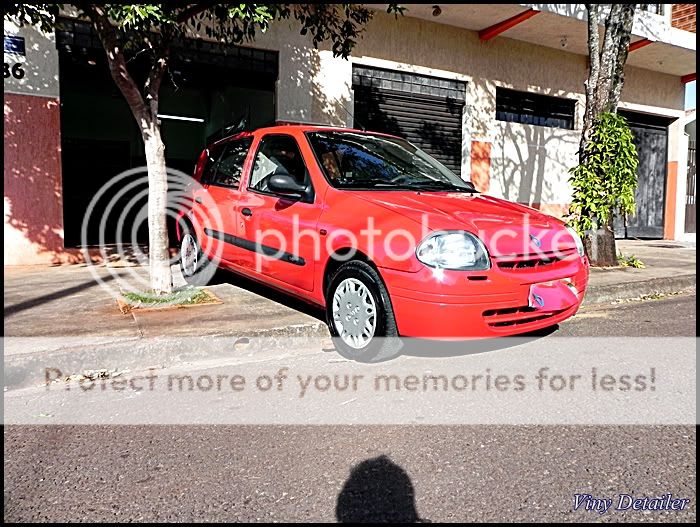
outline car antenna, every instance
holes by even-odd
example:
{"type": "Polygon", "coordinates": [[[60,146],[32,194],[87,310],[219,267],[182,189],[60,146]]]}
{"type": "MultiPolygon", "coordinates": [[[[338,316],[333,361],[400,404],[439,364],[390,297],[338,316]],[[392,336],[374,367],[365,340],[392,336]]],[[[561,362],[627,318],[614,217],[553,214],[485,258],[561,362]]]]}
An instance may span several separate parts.
{"type": "Polygon", "coordinates": [[[352,118],[354,127],[359,127],[364,133],[367,129],[354,117],[353,113],[350,112],[342,102],[341,100],[338,100],[338,102],[348,115],[352,118]]]}

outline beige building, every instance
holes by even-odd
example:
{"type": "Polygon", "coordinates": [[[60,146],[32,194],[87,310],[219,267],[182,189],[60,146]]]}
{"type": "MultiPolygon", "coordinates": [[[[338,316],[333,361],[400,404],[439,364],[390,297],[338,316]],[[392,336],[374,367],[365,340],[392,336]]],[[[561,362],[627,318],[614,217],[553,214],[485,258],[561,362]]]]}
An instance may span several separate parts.
{"type": "MultiPolygon", "coordinates": [[[[177,50],[172,87],[164,87],[161,106],[168,159],[171,166],[190,171],[199,150],[218,135],[222,126],[242,115],[253,125],[274,121],[304,121],[366,128],[405,136],[487,193],[531,205],[555,216],[565,216],[571,197],[568,169],[575,165],[584,107],[583,83],[587,73],[587,17],[583,4],[483,4],[409,5],[404,17],[387,15],[383,4],[375,4],[377,12],[349,60],[334,58],[329,50],[316,50],[294,27],[278,24],[255,41],[254,48],[189,43],[177,50]]],[[[15,54],[31,75],[5,80],[5,263],[29,263],[70,260],[76,255],[78,214],[102,179],[143,162],[143,151],[127,110],[104,77],[104,57],[88,25],[66,17],[55,36],[5,25],[6,51],[8,35],[25,39],[25,55],[15,54]],[[43,122],[40,138],[51,154],[27,159],[31,146],[7,138],[26,136],[29,123],[43,122]],[[31,206],[24,202],[30,174],[45,173],[48,183],[39,188],[31,206]],[[85,190],[84,181],[98,173],[99,177],[85,190]],[[47,204],[37,218],[36,202],[47,204]]],[[[620,109],[631,123],[640,155],[638,215],[617,222],[618,236],[681,239],[695,234],[686,233],[688,140],[684,130],[684,84],[695,78],[695,33],[688,30],[686,7],[683,11],[685,29],[674,28],[672,4],[650,5],[636,16],[620,109]]]]}

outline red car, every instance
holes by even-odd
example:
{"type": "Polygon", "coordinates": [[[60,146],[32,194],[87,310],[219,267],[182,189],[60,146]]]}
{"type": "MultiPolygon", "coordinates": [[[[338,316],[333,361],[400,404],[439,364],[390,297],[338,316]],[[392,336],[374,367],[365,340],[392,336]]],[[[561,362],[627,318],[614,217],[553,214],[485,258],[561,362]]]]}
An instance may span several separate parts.
{"type": "Polygon", "coordinates": [[[388,337],[404,336],[442,339],[503,336],[532,331],[557,324],[575,314],[584,297],[590,269],[579,236],[564,223],[527,206],[484,195],[434,159],[402,138],[357,130],[289,124],[238,134],[215,143],[203,152],[194,171],[197,184],[190,209],[182,215],[179,230],[181,271],[189,283],[203,285],[216,267],[225,267],[326,309],[328,326],[340,353],[355,360],[370,360],[386,352],[388,337]]]}

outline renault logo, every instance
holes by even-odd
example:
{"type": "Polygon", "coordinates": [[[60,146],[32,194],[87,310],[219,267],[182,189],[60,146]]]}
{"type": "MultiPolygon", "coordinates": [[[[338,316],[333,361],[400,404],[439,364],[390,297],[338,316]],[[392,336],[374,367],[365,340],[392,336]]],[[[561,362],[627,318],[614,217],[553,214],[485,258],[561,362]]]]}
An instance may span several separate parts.
{"type": "Polygon", "coordinates": [[[531,234],[529,236],[532,242],[536,247],[540,248],[541,246],[541,241],[535,236],[531,234]]]}

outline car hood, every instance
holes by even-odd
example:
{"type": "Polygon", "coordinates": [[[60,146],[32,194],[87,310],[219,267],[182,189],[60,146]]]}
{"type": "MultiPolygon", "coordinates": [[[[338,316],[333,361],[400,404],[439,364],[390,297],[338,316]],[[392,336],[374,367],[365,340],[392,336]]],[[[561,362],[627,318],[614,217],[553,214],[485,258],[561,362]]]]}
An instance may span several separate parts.
{"type": "Polygon", "coordinates": [[[484,243],[492,256],[517,255],[566,250],[575,248],[575,241],[566,231],[563,222],[553,217],[527,206],[480,194],[439,192],[371,192],[355,193],[358,197],[411,219],[424,226],[426,233],[438,230],[465,230],[477,235],[484,243]]]}

